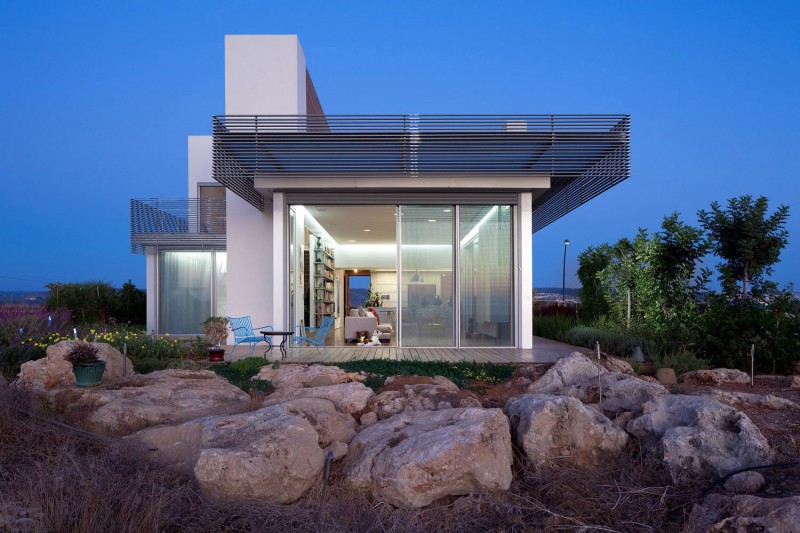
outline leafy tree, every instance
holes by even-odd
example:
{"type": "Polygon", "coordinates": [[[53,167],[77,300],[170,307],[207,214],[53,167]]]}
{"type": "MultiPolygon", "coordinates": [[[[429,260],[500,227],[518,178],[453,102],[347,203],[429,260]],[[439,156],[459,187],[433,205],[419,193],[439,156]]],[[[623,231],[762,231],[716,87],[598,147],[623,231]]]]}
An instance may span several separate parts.
{"type": "Polygon", "coordinates": [[[700,229],[690,226],[679,220],[679,213],[674,213],[663,218],[660,231],[653,236],[653,242],[648,259],[648,266],[654,282],[655,293],[654,298],[655,309],[648,324],[659,341],[676,342],[681,345],[687,340],[695,322],[699,296],[706,288],[711,273],[707,268],[699,268],[700,261],[707,253],[709,246],[700,229]]]}
{"type": "Polygon", "coordinates": [[[117,299],[117,307],[115,313],[115,317],[118,322],[134,324],[135,325],[144,325],[146,322],[146,292],[137,288],[129,279],[119,292],[117,299]]]}
{"type": "Polygon", "coordinates": [[[788,207],[781,204],[774,213],[768,216],[768,199],[762,196],[755,200],[748,194],[737,198],[729,199],[727,208],[721,208],[718,202],[712,202],[710,211],[700,210],[698,214],[701,224],[708,233],[712,251],[724,261],[718,265],[723,292],[731,299],[742,301],[748,297],[748,286],[752,295],[759,296],[773,288],[772,284],[765,280],[765,275],[772,274],[772,265],[778,262],[780,253],[788,241],[788,232],[785,227],[789,212],[788,207]]]}
{"type": "Polygon", "coordinates": [[[589,247],[578,255],[579,267],[577,273],[581,283],[579,293],[581,300],[583,314],[590,320],[609,313],[610,309],[609,303],[605,297],[600,277],[602,272],[607,268],[611,261],[611,247],[607,244],[603,244],[597,247],[589,247]]]}

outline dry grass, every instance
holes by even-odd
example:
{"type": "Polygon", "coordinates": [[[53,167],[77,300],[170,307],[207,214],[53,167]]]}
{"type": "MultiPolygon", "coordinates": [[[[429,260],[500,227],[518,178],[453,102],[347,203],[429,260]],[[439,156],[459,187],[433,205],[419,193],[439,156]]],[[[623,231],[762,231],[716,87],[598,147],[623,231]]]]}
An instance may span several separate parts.
{"type": "MultiPolygon", "coordinates": [[[[0,390],[0,531],[13,531],[15,527],[38,532],[182,532],[317,531],[317,512],[322,483],[296,504],[286,506],[246,503],[212,502],[203,496],[196,482],[169,470],[155,466],[122,441],[95,436],[27,413],[33,409],[41,412],[41,401],[6,388],[0,390]]],[[[341,473],[335,464],[319,529],[326,532],[503,531],[679,531],[696,491],[678,490],[668,484],[664,472],[641,460],[637,450],[631,448],[603,468],[586,474],[561,465],[534,470],[519,460],[515,463],[515,481],[510,491],[488,495],[446,498],[422,510],[399,510],[372,500],[369,495],[352,491],[341,483],[341,473]]]]}

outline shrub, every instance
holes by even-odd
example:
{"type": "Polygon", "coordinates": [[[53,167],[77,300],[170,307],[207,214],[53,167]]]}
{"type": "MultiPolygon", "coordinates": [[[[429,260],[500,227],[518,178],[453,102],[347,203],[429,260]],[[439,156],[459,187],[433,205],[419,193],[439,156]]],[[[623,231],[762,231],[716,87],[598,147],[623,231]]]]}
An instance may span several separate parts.
{"type": "Polygon", "coordinates": [[[552,315],[534,316],[533,321],[533,335],[541,337],[556,340],[563,341],[565,333],[577,325],[577,319],[573,316],[568,316],[553,314],[552,315]]]}
{"type": "Polygon", "coordinates": [[[371,360],[354,360],[336,363],[335,365],[349,372],[364,371],[372,377],[366,384],[375,390],[380,388],[387,377],[396,375],[441,376],[448,378],[460,387],[467,387],[471,382],[478,381],[490,383],[500,383],[510,378],[515,367],[508,365],[481,364],[463,361],[456,363],[452,363],[440,361],[419,361],[401,360],[403,361],[375,359],[371,360]]]}
{"type": "Polygon", "coordinates": [[[271,382],[264,380],[251,380],[260,370],[264,366],[270,364],[268,360],[256,357],[251,357],[232,362],[225,365],[221,365],[212,367],[213,371],[244,391],[249,393],[251,389],[255,389],[260,392],[270,392],[273,388],[271,382]]]}
{"type": "Polygon", "coordinates": [[[78,341],[72,344],[65,355],[66,360],[74,364],[85,364],[97,362],[98,360],[99,347],[90,343],[78,341]]]}
{"type": "Polygon", "coordinates": [[[17,344],[12,346],[0,347],[0,372],[8,381],[12,381],[19,374],[22,364],[26,362],[44,357],[46,354],[45,348],[31,344],[29,345],[17,344]]]}
{"type": "Polygon", "coordinates": [[[19,305],[1,305],[0,310],[0,347],[18,344],[26,339],[54,333],[64,332],[71,316],[69,311],[63,309],[49,310],[43,306],[19,305]]]}
{"type": "Polygon", "coordinates": [[[601,351],[621,357],[631,357],[634,346],[640,346],[644,353],[650,353],[654,351],[652,343],[637,337],[607,329],[585,326],[577,326],[564,333],[564,341],[570,344],[591,349],[595,349],[595,343],[599,341],[601,351]]]}
{"type": "Polygon", "coordinates": [[[663,354],[656,352],[649,355],[649,358],[653,363],[656,368],[672,368],[678,375],[686,372],[710,368],[710,361],[699,357],[693,351],[681,350],[671,354],[663,354]]]}

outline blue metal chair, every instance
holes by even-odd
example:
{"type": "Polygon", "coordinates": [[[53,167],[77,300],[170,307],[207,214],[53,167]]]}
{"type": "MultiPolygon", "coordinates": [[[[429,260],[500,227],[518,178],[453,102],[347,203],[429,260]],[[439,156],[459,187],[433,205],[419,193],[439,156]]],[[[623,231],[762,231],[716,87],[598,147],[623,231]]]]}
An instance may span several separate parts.
{"type": "Polygon", "coordinates": [[[306,327],[304,329],[298,326],[300,333],[292,338],[292,344],[299,344],[299,354],[301,357],[303,343],[308,343],[312,345],[319,351],[320,345],[322,348],[326,357],[329,356],[325,343],[325,339],[329,329],[334,323],[334,318],[331,316],[326,316],[318,328],[306,327]],[[308,333],[313,331],[313,336],[308,333]]]}
{"type": "Polygon", "coordinates": [[[255,334],[254,329],[258,330],[273,329],[270,325],[253,328],[250,316],[242,317],[227,317],[234,335],[234,347],[229,357],[232,357],[237,345],[243,343],[248,343],[250,347],[249,356],[252,357],[256,345],[260,342],[265,341],[269,346],[268,350],[272,348],[270,340],[262,335],[255,334]]]}

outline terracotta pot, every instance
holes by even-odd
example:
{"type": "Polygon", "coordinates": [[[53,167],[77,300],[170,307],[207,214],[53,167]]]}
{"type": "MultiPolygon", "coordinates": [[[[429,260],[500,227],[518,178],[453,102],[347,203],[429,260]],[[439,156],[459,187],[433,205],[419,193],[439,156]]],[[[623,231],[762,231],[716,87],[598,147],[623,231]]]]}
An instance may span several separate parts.
{"type": "Polygon", "coordinates": [[[225,352],[224,348],[208,348],[209,357],[209,361],[214,362],[220,362],[224,361],[225,352]]]}

